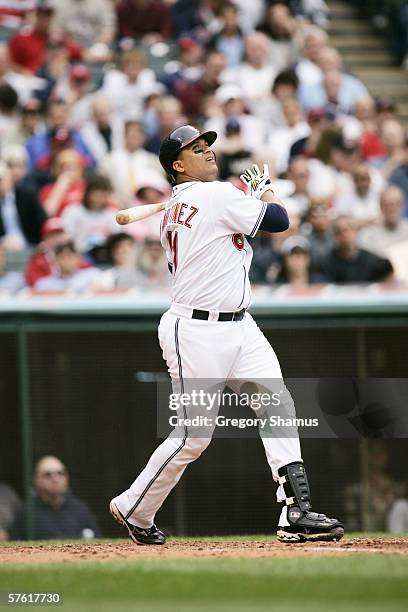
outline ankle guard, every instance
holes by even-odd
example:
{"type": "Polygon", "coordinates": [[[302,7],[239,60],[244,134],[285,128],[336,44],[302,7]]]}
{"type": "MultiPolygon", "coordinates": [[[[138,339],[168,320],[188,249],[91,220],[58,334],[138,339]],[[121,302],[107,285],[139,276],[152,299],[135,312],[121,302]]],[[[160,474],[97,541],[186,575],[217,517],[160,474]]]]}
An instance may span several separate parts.
{"type": "Polygon", "coordinates": [[[295,462],[282,467],[278,471],[278,481],[280,485],[282,485],[285,495],[287,506],[298,505],[301,511],[306,512],[311,509],[310,490],[308,481],[304,466],[302,462],[295,462]]]}

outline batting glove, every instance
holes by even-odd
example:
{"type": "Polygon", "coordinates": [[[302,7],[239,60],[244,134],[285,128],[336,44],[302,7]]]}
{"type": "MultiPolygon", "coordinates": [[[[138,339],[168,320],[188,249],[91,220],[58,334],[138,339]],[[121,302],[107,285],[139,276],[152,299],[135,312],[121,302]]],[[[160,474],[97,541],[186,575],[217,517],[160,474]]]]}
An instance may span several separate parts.
{"type": "Polygon", "coordinates": [[[272,182],[269,173],[269,169],[267,164],[264,164],[263,171],[255,164],[250,168],[246,169],[244,173],[240,177],[243,182],[247,185],[250,191],[250,195],[257,198],[257,199],[261,199],[262,196],[266,191],[271,190],[272,192],[272,182]]]}

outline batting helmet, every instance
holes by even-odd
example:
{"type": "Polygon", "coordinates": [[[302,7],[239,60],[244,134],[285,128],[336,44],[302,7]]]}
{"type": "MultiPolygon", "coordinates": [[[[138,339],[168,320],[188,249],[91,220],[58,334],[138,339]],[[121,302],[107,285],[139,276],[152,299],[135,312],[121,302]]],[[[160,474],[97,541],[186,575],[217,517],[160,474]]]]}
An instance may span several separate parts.
{"type": "Polygon", "coordinates": [[[196,128],[190,125],[185,125],[176,129],[163,140],[160,147],[159,156],[160,163],[166,172],[172,184],[176,182],[173,166],[173,162],[176,161],[180,151],[194,141],[201,137],[204,138],[209,146],[213,144],[217,137],[216,132],[212,131],[201,132],[196,128]]]}

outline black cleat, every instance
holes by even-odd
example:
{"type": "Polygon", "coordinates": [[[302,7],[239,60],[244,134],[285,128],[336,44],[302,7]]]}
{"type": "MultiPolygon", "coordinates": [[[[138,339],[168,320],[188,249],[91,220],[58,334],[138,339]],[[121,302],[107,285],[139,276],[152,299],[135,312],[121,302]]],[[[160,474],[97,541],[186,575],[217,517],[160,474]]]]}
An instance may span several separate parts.
{"type": "Polygon", "coordinates": [[[287,517],[290,526],[278,526],[277,537],[279,541],[287,543],[296,543],[310,541],[336,541],[341,539],[344,534],[344,526],[337,519],[329,518],[325,515],[310,511],[306,511],[302,512],[299,507],[295,506],[288,507],[287,517]]]}
{"type": "Polygon", "coordinates": [[[165,544],[166,538],[163,532],[158,529],[154,524],[149,528],[146,529],[135,526],[128,522],[120,512],[113,500],[110,502],[109,509],[110,513],[116,521],[118,523],[122,526],[127,528],[130,537],[136,544],[157,545],[165,544]]]}

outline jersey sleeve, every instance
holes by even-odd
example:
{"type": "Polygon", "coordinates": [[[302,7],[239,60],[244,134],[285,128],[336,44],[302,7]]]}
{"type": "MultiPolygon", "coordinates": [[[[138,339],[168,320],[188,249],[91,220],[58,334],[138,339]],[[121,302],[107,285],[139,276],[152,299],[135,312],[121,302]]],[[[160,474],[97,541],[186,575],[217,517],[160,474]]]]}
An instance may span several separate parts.
{"type": "Polygon", "coordinates": [[[250,196],[244,194],[244,192],[229,183],[216,182],[213,203],[213,212],[216,223],[221,224],[228,232],[237,233],[241,233],[251,237],[255,235],[258,230],[267,209],[267,203],[250,196]]]}

